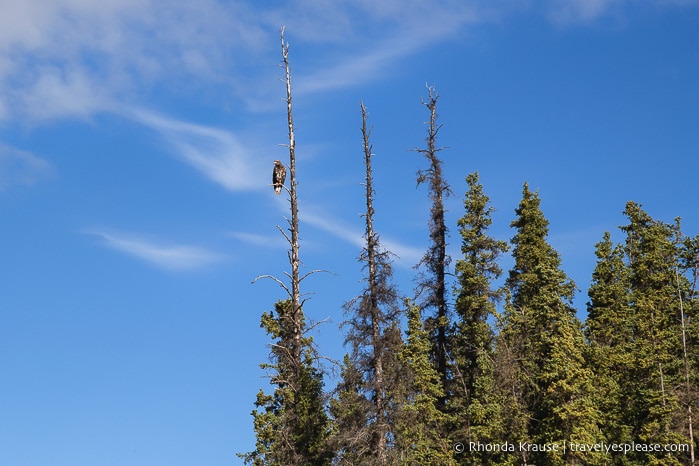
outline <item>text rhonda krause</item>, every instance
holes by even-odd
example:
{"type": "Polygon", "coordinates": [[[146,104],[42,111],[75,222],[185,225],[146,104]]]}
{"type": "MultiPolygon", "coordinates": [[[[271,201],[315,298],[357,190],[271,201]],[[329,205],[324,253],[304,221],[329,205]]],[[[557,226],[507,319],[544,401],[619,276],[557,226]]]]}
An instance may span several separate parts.
{"type": "Polygon", "coordinates": [[[520,442],[517,444],[506,442],[502,443],[490,443],[470,442],[460,449],[473,452],[514,452],[518,451],[537,452],[562,451],[581,452],[602,452],[610,454],[615,453],[621,453],[625,454],[633,452],[688,452],[690,448],[689,444],[665,444],[625,443],[621,444],[615,443],[597,443],[591,444],[567,442],[542,443],[520,442]]]}

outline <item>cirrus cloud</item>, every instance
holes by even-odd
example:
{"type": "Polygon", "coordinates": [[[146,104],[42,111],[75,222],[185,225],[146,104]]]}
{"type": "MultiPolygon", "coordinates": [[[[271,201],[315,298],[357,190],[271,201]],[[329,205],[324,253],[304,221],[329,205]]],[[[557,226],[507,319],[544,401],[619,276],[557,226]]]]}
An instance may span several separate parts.
{"type": "Polygon", "coordinates": [[[177,156],[214,182],[231,191],[263,189],[267,185],[262,180],[263,169],[260,158],[252,155],[253,149],[245,146],[233,133],[219,129],[178,120],[143,110],[132,109],[125,112],[125,115],[157,132],[174,151],[177,156]]]}
{"type": "Polygon", "coordinates": [[[14,185],[32,185],[41,179],[53,173],[53,169],[49,162],[42,158],[30,152],[11,147],[0,143],[0,191],[14,185]]]}
{"type": "Polygon", "coordinates": [[[103,240],[103,245],[138,258],[159,268],[174,271],[189,270],[203,267],[224,259],[221,255],[201,247],[177,244],[167,244],[131,234],[118,233],[101,230],[88,230],[84,232],[99,237],[103,240]]]}

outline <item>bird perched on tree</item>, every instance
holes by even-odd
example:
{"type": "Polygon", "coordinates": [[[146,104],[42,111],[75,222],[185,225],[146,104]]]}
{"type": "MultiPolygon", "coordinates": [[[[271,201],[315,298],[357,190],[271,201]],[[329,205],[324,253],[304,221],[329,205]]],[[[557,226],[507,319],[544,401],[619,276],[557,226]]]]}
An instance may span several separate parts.
{"type": "Polygon", "coordinates": [[[286,175],[286,167],[278,160],[274,161],[273,175],[272,180],[275,193],[278,195],[281,193],[284,183],[286,175]]]}

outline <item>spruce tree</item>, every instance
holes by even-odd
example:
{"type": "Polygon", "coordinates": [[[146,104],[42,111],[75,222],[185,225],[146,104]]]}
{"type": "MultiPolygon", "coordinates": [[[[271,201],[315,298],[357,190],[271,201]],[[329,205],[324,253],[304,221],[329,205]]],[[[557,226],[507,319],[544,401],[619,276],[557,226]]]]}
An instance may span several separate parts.
{"type": "Polygon", "coordinates": [[[517,217],[510,225],[517,230],[512,240],[515,264],[506,282],[512,297],[506,305],[505,325],[502,336],[515,364],[514,380],[517,406],[513,406],[515,412],[525,416],[520,422],[525,431],[514,434],[525,435],[528,441],[541,445],[559,445],[558,450],[540,451],[520,451],[522,462],[540,465],[594,464],[601,459],[592,454],[582,456],[562,446],[563,442],[592,443],[599,439],[596,428],[597,414],[590,395],[592,388],[592,375],[585,363],[585,349],[583,331],[571,303],[576,287],[560,267],[561,261],[557,252],[547,243],[548,223],[541,210],[539,194],[531,192],[525,183],[522,199],[516,211],[517,217]]]}
{"type": "Polygon", "coordinates": [[[680,249],[680,261],[682,270],[688,275],[690,286],[689,292],[690,290],[689,298],[690,302],[696,301],[697,293],[697,286],[699,282],[699,235],[693,237],[683,237],[680,249]]]}
{"type": "MultiPolygon", "coordinates": [[[[636,442],[666,444],[687,442],[680,402],[685,385],[682,352],[680,314],[680,302],[678,298],[677,273],[678,255],[672,225],[652,219],[636,202],[628,202],[624,212],[630,223],[620,228],[627,234],[624,248],[629,268],[629,298],[633,311],[633,375],[635,383],[633,395],[636,421],[634,427],[636,442]]],[[[681,455],[658,452],[641,453],[636,456],[646,464],[681,464],[681,455]]],[[[687,286],[679,285],[680,291],[687,286]]]]}
{"type": "Polygon", "coordinates": [[[297,361],[290,350],[295,337],[292,309],[290,300],[276,302],[274,312],[263,313],[261,325],[272,338],[270,363],[262,364],[262,368],[271,371],[270,382],[275,388],[272,394],[258,393],[255,408],[252,412],[257,441],[255,451],[239,455],[247,463],[255,466],[272,465],[276,466],[297,465],[329,465],[333,456],[327,442],[330,431],[329,420],[324,410],[325,397],[323,391],[322,374],[314,365],[317,358],[313,350],[312,338],[303,336],[300,342],[303,348],[302,361],[297,361]]]}
{"type": "Polygon", "coordinates": [[[400,361],[404,369],[402,376],[404,389],[396,422],[396,456],[399,464],[414,466],[432,465],[437,466],[448,466],[458,464],[454,458],[452,443],[442,434],[445,426],[454,424],[451,418],[437,408],[437,401],[444,398],[440,377],[429,358],[431,345],[429,335],[424,326],[419,308],[406,300],[407,326],[406,342],[400,354],[400,361]]]}
{"type": "Polygon", "coordinates": [[[330,400],[330,412],[333,418],[334,431],[331,440],[331,444],[335,452],[335,464],[348,466],[366,464],[368,458],[374,458],[374,453],[370,440],[369,412],[372,412],[371,400],[367,398],[366,393],[364,373],[357,368],[348,353],[343,360],[340,378],[334,398],[330,400]]]}
{"type": "MultiPolygon", "coordinates": [[[[493,210],[475,172],[466,177],[468,188],[464,201],[465,215],[457,221],[462,242],[461,251],[463,258],[456,261],[455,272],[457,280],[455,308],[456,322],[453,340],[453,366],[454,379],[452,392],[451,409],[456,415],[457,424],[452,436],[455,441],[490,443],[496,443],[502,439],[504,434],[501,422],[502,401],[494,394],[495,382],[493,344],[494,334],[489,320],[496,314],[495,301],[501,297],[501,291],[491,289],[491,283],[500,277],[502,271],[498,263],[499,256],[508,250],[507,242],[488,237],[488,230],[492,223],[491,214],[493,210]]],[[[497,455],[487,452],[473,452],[460,457],[467,464],[493,464],[497,455]]]]}
{"type": "Polygon", "coordinates": [[[588,317],[586,323],[586,330],[588,337],[593,344],[600,347],[612,347],[621,345],[632,340],[633,325],[631,311],[629,307],[629,270],[624,261],[624,251],[621,245],[614,245],[609,232],[605,232],[602,241],[596,244],[595,254],[598,260],[592,275],[592,280],[588,293],[591,300],[588,304],[588,317]]]}
{"type": "MultiPolygon", "coordinates": [[[[622,246],[612,244],[610,232],[605,232],[602,241],[596,244],[597,263],[593,272],[591,284],[588,293],[590,300],[587,307],[586,332],[590,347],[589,357],[590,365],[595,370],[595,402],[600,409],[600,424],[605,440],[611,444],[631,444],[634,440],[634,431],[638,421],[636,399],[633,394],[636,383],[634,379],[634,351],[633,344],[635,327],[633,309],[630,303],[629,269],[624,260],[624,251],[622,246]]],[[[633,464],[634,460],[625,455],[617,455],[614,464],[633,464]]]]}
{"type": "Polygon", "coordinates": [[[333,402],[332,411],[337,423],[336,447],[341,464],[386,465],[393,460],[394,419],[396,386],[401,380],[397,357],[402,345],[400,336],[398,294],[392,282],[390,253],[381,247],[379,237],[374,228],[374,193],[371,161],[373,154],[369,138],[371,130],[367,128],[367,111],[361,102],[361,107],[365,173],[365,238],[366,244],[359,258],[366,271],[365,281],[366,287],[361,295],[346,304],[345,308],[350,317],[346,323],[350,328],[345,342],[350,344],[352,351],[344,364],[339,397],[333,402]]]}
{"type": "MultiPolygon", "coordinates": [[[[685,391],[683,399],[683,404],[687,414],[687,436],[690,442],[690,463],[694,463],[696,459],[697,434],[694,425],[696,421],[696,410],[691,409],[697,406],[699,399],[699,303],[697,297],[697,282],[699,278],[699,235],[692,237],[683,237],[680,246],[680,269],[683,275],[687,280],[687,297],[685,301],[686,305],[682,309],[682,328],[683,354],[685,377],[685,391]]],[[[678,293],[680,293],[680,276],[678,276],[678,293]]]]}
{"type": "MultiPolygon", "coordinates": [[[[604,414],[602,428],[608,443],[645,444],[693,443],[692,407],[696,399],[696,366],[692,356],[693,341],[692,267],[687,254],[688,239],[682,237],[678,219],[675,225],[655,220],[635,202],[628,202],[624,212],[630,223],[620,228],[627,235],[623,245],[612,246],[609,233],[597,247],[598,260],[589,293],[587,331],[591,346],[591,357],[600,389],[597,398],[604,414]]],[[[613,457],[614,464],[681,464],[693,460],[693,449],[688,452],[676,453],[635,451],[613,457]]]]}

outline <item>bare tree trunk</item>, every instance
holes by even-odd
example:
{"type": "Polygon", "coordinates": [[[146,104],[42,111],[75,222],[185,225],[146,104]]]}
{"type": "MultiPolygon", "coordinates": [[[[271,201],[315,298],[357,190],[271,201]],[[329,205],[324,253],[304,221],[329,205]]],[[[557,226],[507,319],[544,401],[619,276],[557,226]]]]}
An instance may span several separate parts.
{"type": "Polygon", "coordinates": [[[366,227],[365,233],[367,242],[367,261],[369,273],[368,277],[371,326],[372,332],[371,341],[373,356],[373,366],[375,381],[375,405],[377,417],[376,422],[376,451],[378,464],[387,464],[387,433],[388,427],[385,417],[385,403],[384,396],[385,390],[383,364],[383,340],[381,335],[379,309],[379,286],[377,274],[376,255],[377,243],[373,227],[373,188],[371,162],[372,148],[369,142],[370,130],[367,129],[367,114],[364,104],[360,102],[362,117],[362,130],[366,172],[366,213],[365,217],[366,227]]]}
{"type": "Polygon", "coordinates": [[[295,143],[292,109],[291,76],[288,57],[289,45],[284,38],[284,27],[280,32],[282,53],[285,70],[285,80],[287,97],[286,101],[287,105],[289,163],[290,179],[291,228],[290,249],[289,257],[291,268],[291,295],[292,300],[291,317],[293,321],[294,335],[294,346],[292,350],[293,361],[298,361],[299,365],[301,360],[301,340],[303,332],[303,317],[301,308],[299,266],[298,216],[298,210],[296,188],[296,176],[295,143]]]}
{"type": "MultiPolygon", "coordinates": [[[[686,397],[691,400],[692,394],[692,385],[690,375],[690,362],[687,347],[686,320],[684,309],[684,302],[680,282],[680,276],[677,264],[675,267],[675,276],[680,313],[681,331],[685,383],[686,397]]],[[[687,416],[688,432],[690,443],[690,465],[694,465],[695,461],[693,423],[692,402],[687,402],[687,416]]],[[[679,246],[683,234],[681,233],[679,220],[677,218],[675,228],[676,242],[679,246]]],[[[693,298],[697,278],[697,269],[693,269],[693,280],[692,287],[690,291],[690,302],[693,298]]]]}
{"type": "MultiPolygon", "coordinates": [[[[678,293],[680,306],[681,328],[683,351],[683,357],[685,377],[685,383],[688,397],[690,396],[692,391],[692,386],[690,378],[690,368],[687,347],[686,326],[682,295],[679,286],[679,277],[677,277],[678,293]]],[[[690,464],[695,465],[694,441],[692,411],[692,403],[687,403],[687,412],[688,432],[690,440],[690,464]]]]}
{"type": "Polygon", "coordinates": [[[291,77],[288,55],[289,46],[284,37],[284,27],[280,34],[287,100],[288,139],[290,180],[288,189],[283,182],[284,176],[277,176],[279,161],[275,161],[274,187],[277,194],[284,188],[290,196],[291,219],[287,219],[288,231],[276,225],[289,244],[287,255],[292,272],[283,272],[291,284],[272,275],[262,275],[254,279],[270,278],[280,285],[288,295],[288,299],[276,303],[274,313],[263,313],[261,325],[275,340],[271,345],[270,364],[263,364],[262,367],[277,372],[271,376],[271,383],[276,386],[274,394],[269,396],[261,392],[256,403],[257,410],[253,413],[258,441],[256,450],[242,456],[246,463],[261,464],[282,464],[291,466],[322,465],[330,464],[333,454],[329,447],[327,438],[330,432],[329,420],[325,411],[324,396],[322,392],[322,370],[313,365],[318,356],[311,339],[304,335],[316,325],[306,326],[300,289],[300,283],[307,277],[322,270],[313,270],[300,277],[299,236],[294,128],[292,112],[291,77]]]}

